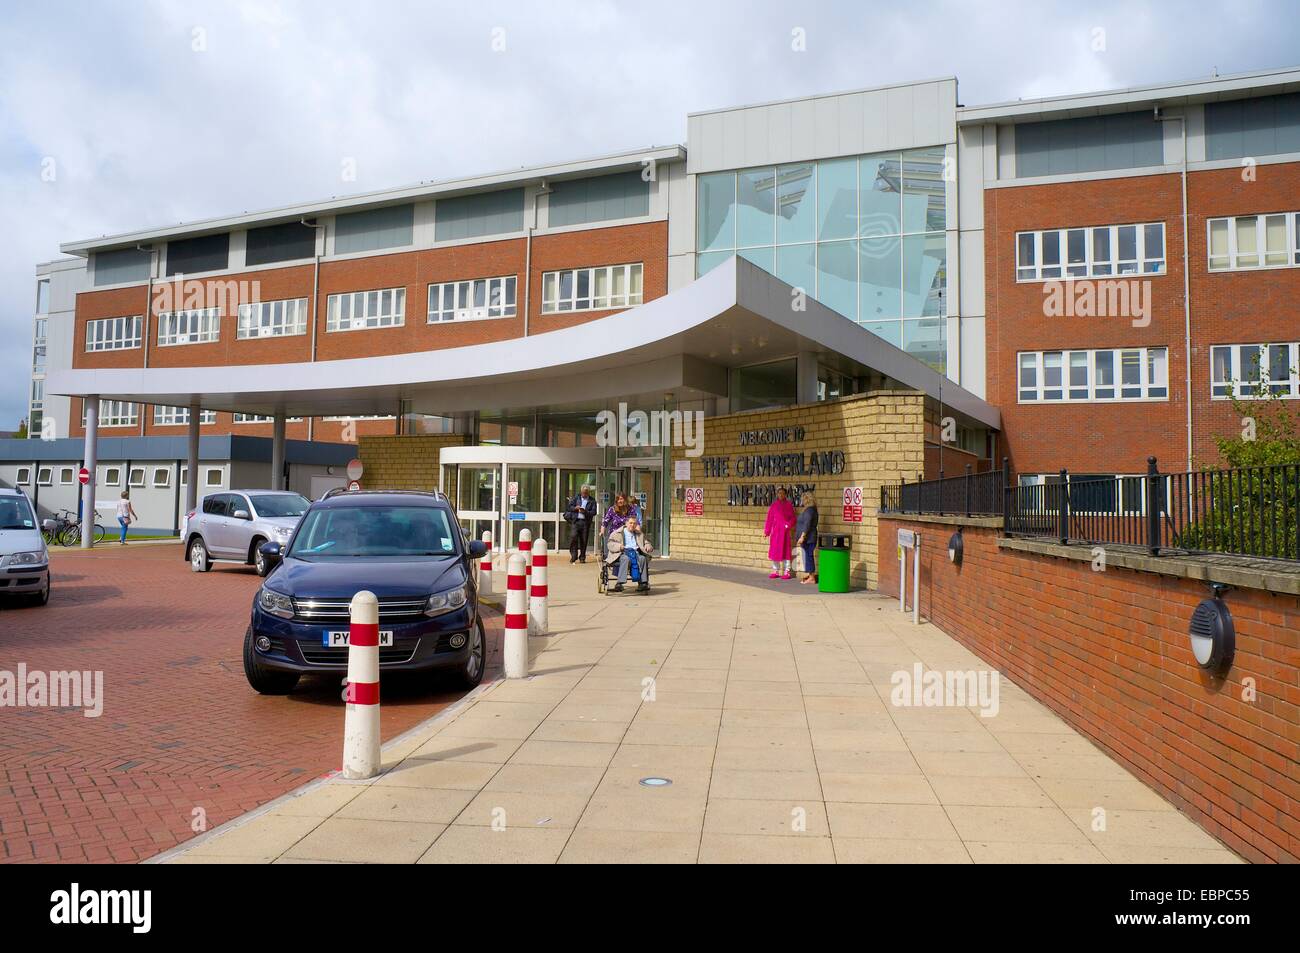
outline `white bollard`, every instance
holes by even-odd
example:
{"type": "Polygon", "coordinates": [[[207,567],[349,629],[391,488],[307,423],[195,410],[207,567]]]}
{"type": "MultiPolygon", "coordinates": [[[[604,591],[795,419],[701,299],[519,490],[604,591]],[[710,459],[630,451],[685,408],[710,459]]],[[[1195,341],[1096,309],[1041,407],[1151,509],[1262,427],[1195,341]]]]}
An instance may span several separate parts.
{"type": "Polygon", "coordinates": [[[524,556],[525,560],[525,577],[531,577],[532,569],[532,549],[533,543],[531,531],[526,528],[521,528],[518,538],[518,549],[520,554],[524,556]]]}
{"type": "Polygon", "coordinates": [[[482,534],[482,541],[487,547],[485,554],[481,557],[479,568],[479,595],[489,595],[494,592],[492,556],[492,532],[485,530],[482,534]]]}
{"type": "Polygon", "coordinates": [[[350,779],[368,779],[376,776],[380,770],[379,637],[378,601],[374,593],[364,589],[353,596],[350,606],[347,682],[344,698],[346,702],[343,766],[343,777],[350,779]]]}
{"type": "Polygon", "coordinates": [[[528,629],[529,635],[548,635],[548,549],[546,541],[543,537],[533,544],[532,555],[533,570],[530,586],[528,629]]]}
{"type": "Polygon", "coordinates": [[[509,558],[508,565],[503,655],[506,678],[522,678],[528,675],[528,632],[525,560],[521,554],[516,553],[509,558]]]}

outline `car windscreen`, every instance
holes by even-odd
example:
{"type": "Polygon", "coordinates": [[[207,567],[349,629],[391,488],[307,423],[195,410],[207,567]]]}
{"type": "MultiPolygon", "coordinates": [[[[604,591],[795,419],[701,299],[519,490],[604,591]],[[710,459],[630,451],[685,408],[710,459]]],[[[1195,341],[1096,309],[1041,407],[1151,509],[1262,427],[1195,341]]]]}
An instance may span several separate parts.
{"type": "Polygon", "coordinates": [[[36,528],[35,520],[26,497],[0,497],[0,530],[31,530],[36,528]]]}
{"type": "Polygon", "coordinates": [[[259,518],[301,517],[310,506],[310,502],[300,495],[294,494],[274,494],[258,495],[254,494],[249,496],[259,518]]]}
{"type": "Polygon", "coordinates": [[[445,510],[434,507],[391,505],[357,506],[315,508],[304,517],[294,538],[289,555],[302,559],[329,558],[454,555],[457,551],[455,539],[460,532],[459,526],[452,525],[445,510]]]}

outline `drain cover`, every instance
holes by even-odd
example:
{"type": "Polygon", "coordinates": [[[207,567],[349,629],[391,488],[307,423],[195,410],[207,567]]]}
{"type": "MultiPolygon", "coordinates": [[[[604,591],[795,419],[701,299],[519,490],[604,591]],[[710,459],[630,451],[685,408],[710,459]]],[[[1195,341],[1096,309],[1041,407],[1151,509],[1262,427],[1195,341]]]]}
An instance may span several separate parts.
{"type": "Polygon", "coordinates": [[[655,787],[672,785],[671,779],[653,776],[640,779],[639,783],[644,786],[655,787]]]}

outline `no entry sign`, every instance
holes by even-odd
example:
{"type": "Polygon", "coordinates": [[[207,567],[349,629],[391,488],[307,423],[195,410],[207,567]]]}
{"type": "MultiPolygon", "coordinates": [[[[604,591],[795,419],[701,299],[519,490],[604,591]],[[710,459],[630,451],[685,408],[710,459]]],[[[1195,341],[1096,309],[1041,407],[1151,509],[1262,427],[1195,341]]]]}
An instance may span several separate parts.
{"type": "Polygon", "coordinates": [[[85,485],[89,483],[90,479],[90,475],[88,469],[84,467],[79,469],[78,478],[81,485],[85,485]]]}
{"type": "Polygon", "coordinates": [[[353,458],[347,465],[346,472],[350,481],[359,481],[363,475],[364,469],[361,459],[353,458]]]}
{"type": "Polygon", "coordinates": [[[844,522],[860,523],[863,519],[862,510],[863,491],[861,486],[856,487],[845,487],[843,493],[843,511],[842,518],[844,522]]]}

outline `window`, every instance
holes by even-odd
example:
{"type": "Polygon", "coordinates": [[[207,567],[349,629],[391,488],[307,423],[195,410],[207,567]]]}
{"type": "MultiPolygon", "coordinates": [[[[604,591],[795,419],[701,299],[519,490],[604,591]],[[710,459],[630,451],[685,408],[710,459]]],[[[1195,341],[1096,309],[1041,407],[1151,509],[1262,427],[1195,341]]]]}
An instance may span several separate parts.
{"type": "Polygon", "coordinates": [[[220,328],[220,314],[217,308],[159,313],[158,318],[158,346],[174,346],[218,341],[220,328]]]}
{"type": "Polygon", "coordinates": [[[152,486],[156,488],[167,488],[170,484],[171,469],[167,467],[154,467],[152,477],[152,486]]]}
{"type": "MultiPolygon", "coordinates": [[[[946,148],[939,146],[697,176],[697,275],[702,275],[733,256],[746,259],[885,340],[940,369],[946,365],[947,220],[949,180],[945,175],[946,148]]],[[[1024,254],[1035,257],[1038,249],[1031,243],[1024,254]]]]}
{"type": "Polygon", "coordinates": [[[31,480],[31,467],[19,467],[16,472],[15,480],[15,484],[21,486],[30,484],[31,480]]]}
{"type": "Polygon", "coordinates": [[[1155,400],[1168,398],[1168,350],[1164,347],[1119,349],[1023,352],[1018,355],[1018,398],[1020,402],[1097,402],[1117,400],[1155,400]]]}
{"type": "Polygon", "coordinates": [[[39,486],[52,486],[53,480],[53,472],[51,467],[40,467],[38,471],[37,482],[39,486]]]}
{"type": "Polygon", "coordinates": [[[1143,274],[1165,274],[1165,223],[1147,223],[1138,225],[1115,225],[1016,233],[1016,281],[1055,280],[1143,274]]]}
{"type": "MultiPolygon", "coordinates": [[[[98,414],[98,427],[122,427],[135,426],[138,422],[137,405],[130,402],[107,400],[100,400],[98,414]]],[[[85,403],[83,399],[82,422],[83,428],[86,423],[85,403]]]]}
{"type": "Polygon", "coordinates": [[[133,467],[129,470],[128,479],[128,485],[131,487],[145,487],[145,467],[133,467]]]}
{"type": "Polygon", "coordinates": [[[223,481],[224,473],[223,468],[207,468],[205,475],[205,485],[208,487],[220,487],[223,481]]]}
{"type": "Polygon", "coordinates": [[[742,411],[767,407],[786,406],[796,403],[797,371],[795,359],[779,361],[733,369],[730,373],[730,403],[732,411],[742,411]]]}
{"type": "Polygon", "coordinates": [[[1288,93],[1278,95],[1205,103],[1205,120],[1206,156],[1208,160],[1229,159],[1300,152],[1300,93],[1288,93]]]}
{"type": "Polygon", "coordinates": [[[327,331],[343,331],[404,325],[405,288],[389,289],[330,295],[327,304],[327,331]]]}
{"type": "Polygon", "coordinates": [[[89,352],[139,348],[142,341],[141,329],[142,325],[142,316],[131,316],[91,320],[86,323],[85,351],[89,352]]]}
{"type": "Polygon", "coordinates": [[[1023,123],[1016,125],[1014,147],[1016,177],[1025,177],[1084,173],[1116,169],[1163,165],[1163,124],[1155,120],[1149,110],[1124,113],[1023,123]]]}
{"type": "Polygon", "coordinates": [[[548,198],[548,226],[552,228],[593,222],[642,217],[649,214],[649,183],[638,170],[588,178],[562,180],[551,183],[551,192],[548,198]]]}
{"type": "Polygon", "coordinates": [[[1208,266],[1210,271],[1217,271],[1300,266],[1300,211],[1208,219],[1208,266]]]}
{"type": "Polygon", "coordinates": [[[428,323],[447,321],[474,320],[514,316],[516,312],[516,276],[510,276],[431,284],[429,288],[428,323]]]}
{"type": "Polygon", "coordinates": [[[50,279],[47,277],[37,279],[36,314],[40,315],[49,313],[50,297],[50,279]]]}
{"type": "Polygon", "coordinates": [[[543,313],[591,310],[604,310],[631,307],[642,303],[642,263],[543,273],[543,313]]]}
{"type": "MultiPolygon", "coordinates": [[[[188,425],[190,412],[188,407],[154,406],[154,424],[157,426],[188,425]]],[[[216,412],[209,410],[201,410],[199,419],[200,425],[210,425],[216,423],[216,412]]]]}
{"type": "Polygon", "coordinates": [[[60,470],[60,485],[67,486],[74,485],[75,470],[71,467],[62,467],[60,470]]]}
{"type": "MultiPolygon", "coordinates": [[[[272,416],[266,416],[254,414],[240,413],[233,414],[233,423],[256,424],[273,423],[274,419],[272,416]]],[[[286,417],[286,422],[301,422],[303,417],[286,417]]]]}
{"type": "Polygon", "coordinates": [[[249,266],[312,258],[316,255],[316,237],[318,229],[304,225],[299,221],[250,229],[246,232],[246,246],[245,263],[249,266]]]}
{"type": "Polygon", "coordinates": [[[223,271],[229,269],[229,233],[218,234],[186,239],[168,241],[166,251],[166,276],[213,271],[223,271]]]}
{"type": "Polygon", "coordinates": [[[147,281],[150,275],[151,259],[151,251],[130,248],[95,253],[93,257],[94,286],[143,282],[147,281]]]}
{"type": "Polygon", "coordinates": [[[414,205],[408,204],[351,213],[340,214],[335,217],[334,254],[357,253],[381,249],[410,246],[413,241],[414,205]]]}
{"type": "Polygon", "coordinates": [[[188,484],[188,466],[184,464],[181,468],[179,486],[185,488],[188,484]]]}
{"type": "Polygon", "coordinates": [[[109,467],[104,470],[105,475],[104,482],[105,486],[119,486],[121,479],[121,469],[118,467],[109,467]]]}
{"type": "MultiPolygon", "coordinates": [[[[204,514],[211,515],[226,515],[227,509],[227,499],[229,498],[224,495],[215,495],[204,498],[202,505],[202,510],[204,514]]],[[[220,485],[219,479],[215,485],[220,485]]]]}
{"type": "Polygon", "coordinates": [[[247,339],[263,337],[302,335],[307,332],[307,320],[308,302],[306,298],[298,298],[239,305],[238,313],[237,339],[247,339]]]}
{"type": "Polygon", "coordinates": [[[1212,398],[1226,399],[1234,395],[1241,397],[1261,397],[1269,394],[1285,398],[1300,398],[1300,342],[1274,344],[1218,345],[1211,347],[1211,380],[1212,398]]]}
{"type": "Polygon", "coordinates": [[[437,200],[435,207],[435,241],[441,242],[468,239],[490,235],[522,232],[524,228],[524,189],[517,188],[437,200]]]}

